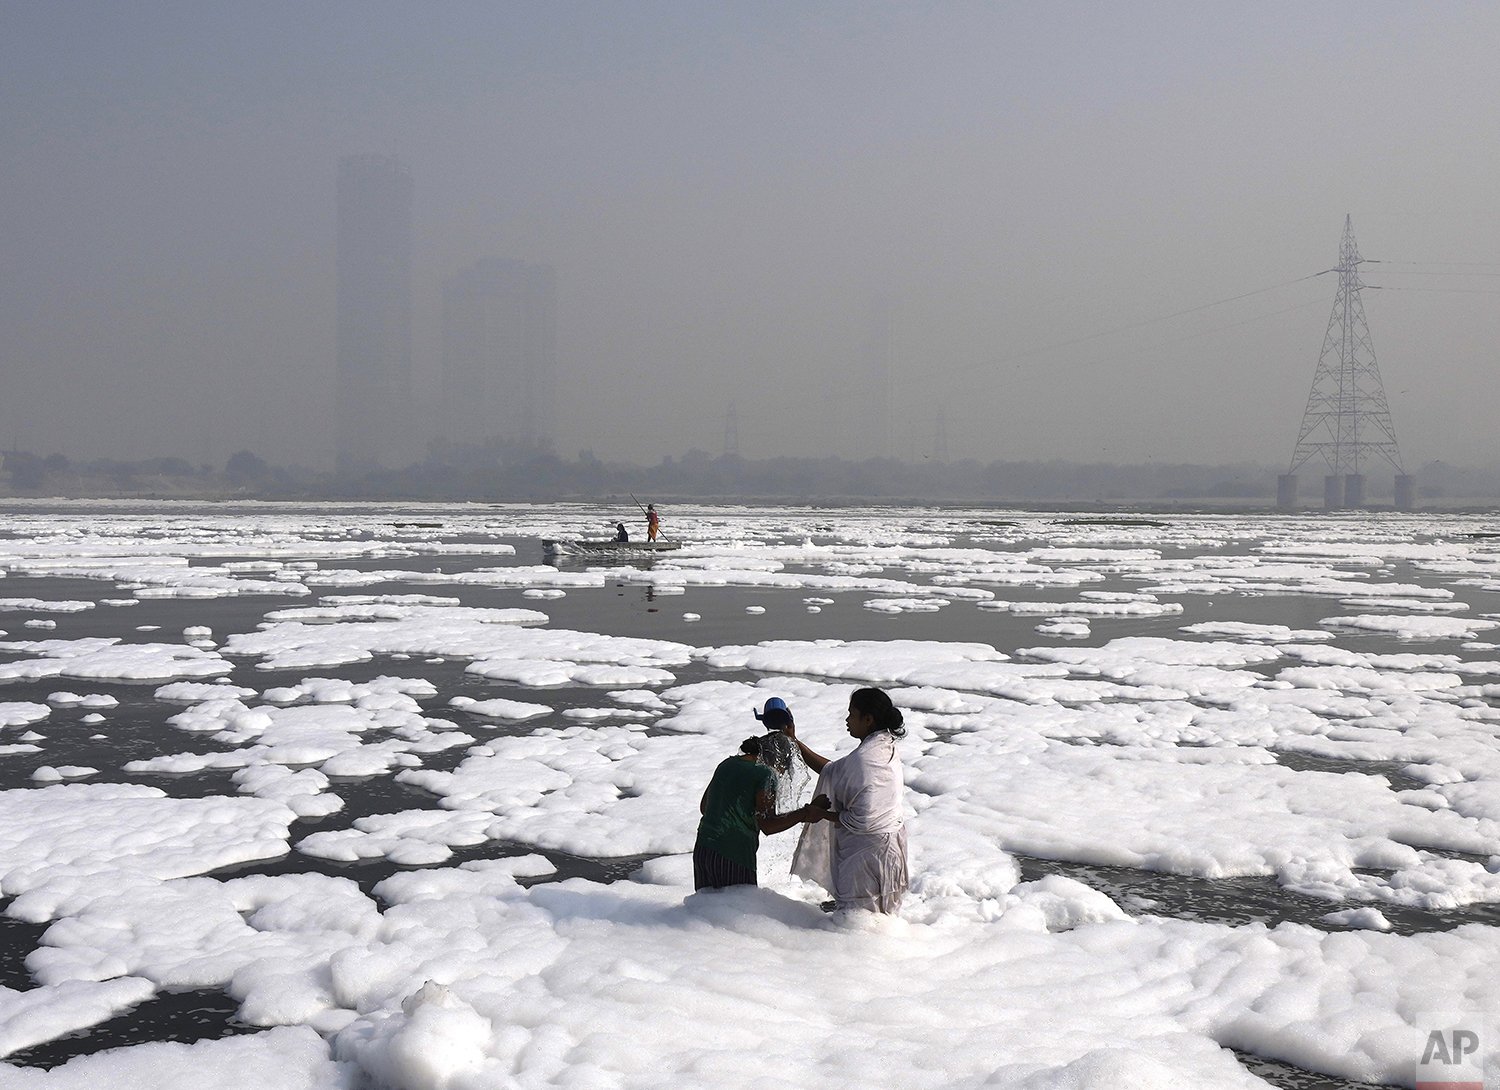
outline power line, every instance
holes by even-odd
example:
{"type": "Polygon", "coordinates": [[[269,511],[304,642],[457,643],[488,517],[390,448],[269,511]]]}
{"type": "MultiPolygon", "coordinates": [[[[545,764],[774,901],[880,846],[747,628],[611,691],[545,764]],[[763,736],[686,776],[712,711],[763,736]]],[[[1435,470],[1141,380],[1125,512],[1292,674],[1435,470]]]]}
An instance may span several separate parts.
{"type": "Polygon", "coordinates": [[[1390,276],[1422,276],[1426,277],[1445,276],[1481,278],[1491,278],[1500,277],[1500,272],[1462,271],[1430,271],[1411,269],[1388,269],[1381,271],[1381,275],[1390,276]]]}
{"type": "Polygon", "coordinates": [[[1210,336],[1214,334],[1263,321],[1293,312],[1326,305],[1326,299],[1319,298],[1305,303],[1301,303],[1249,318],[1157,342],[1128,349],[1118,355],[1103,356],[1078,366],[1090,367],[1126,356],[1137,356],[1144,352],[1155,350],[1210,336]]]}
{"type": "Polygon", "coordinates": [[[1116,327],[1080,337],[1035,347],[994,360],[985,361],[957,369],[958,374],[981,367],[991,367],[1010,363],[1059,349],[1078,345],[1153,325],[1311,280],[1338,269],[1326,269],[1319,272],[1195,306],[1116,327]]]}
{"type": "Polygon", "coordinates": [[[1368,263],[1413,265],[1434,265],[1495,268],[1500,267],[1500,262],[1445,261],[1424,261],[1400,259],[1371,259],[1365,258],[1363,262],[1368,263]]]}
{"type": "Polygon", "coordinates": [[[1263,321],[1270,318],[1316,306],[1324,305],[1326,300],[1320,298],[1311,301],[1294,305],[1261,315],[1201,331],[1161,343],[1166,344],[1180,343],[1226,330],[1263,321]]]}
{"type": "Polygon", "coordinates": [[[1366,284],[1362,286],[1372,290],[1407,292],[1444,293],[1476,294],[1487,295],[1500,295],[1500,290],[1433,287],[1423,287],[1391,285],[1372,285],[1366,284]]]}
{"type": "MultiPolygon", "coordinates": [[[[996,359],[957,368],[951,374],[960,375],[982,367],[1002,366],[1044,354],[1144,328],[1312,280],[1340,270],[1336,267],[1180,310],[1125,324],[1071,339],[1040,345],[996,359]]],[[[1322,299],[1294,305],[1261,315],[1145,346],[1132,353],[1184,342],[1322,304],[1322,299]]],[[[1365,284],[1371,290],[1500,295],[1500,290],[1365,284]]],[[[1396,259],[1377,259],[1361,258],[1355,264],[1416,265],[1450,265],[1474,268],[1500,268],[1500,262],[1425,262],[1396,259]]],[[[1415,270],[1387,269],[1387,273],[1405,275],[1500,277],[1500,272],[1422,272],[1415,270]]]]}

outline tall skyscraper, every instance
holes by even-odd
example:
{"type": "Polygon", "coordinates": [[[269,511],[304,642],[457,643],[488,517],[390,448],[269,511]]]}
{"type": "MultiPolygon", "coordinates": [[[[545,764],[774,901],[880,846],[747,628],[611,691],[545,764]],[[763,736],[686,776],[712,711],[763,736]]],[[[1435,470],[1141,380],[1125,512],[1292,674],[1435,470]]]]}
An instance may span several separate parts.
{"type": "Polygon", "coordinates": [[[438,431],[453,441],[476,443],[495,438],[526,447],[545,448],[555,441],[556,391],[556,279],[553,267],[497,258],[485,258],[445,280],[443,287],[443,412],[438,431]]]}
{"type": "Polygon", "coordinates": [[[893,456],[891,401],[891,361],[892,303],[888,296],[876,294],[871,303],[869,333],[864,349],[866,361],[866,382],[868,386],[868,426],[862,429],[867,437],[866,449],[855,452],[858,457],[889,457],[893,456]]]}
{"type": "Polygon", "coordinates": [[[413,453],[411,401],[412,341],[411,331],[412,181],[406,168],[394,157],[364,153],[339,160],[337,180],[337,348],[335,445],[338,469],[353,472],[395,463],[413,453]]]}

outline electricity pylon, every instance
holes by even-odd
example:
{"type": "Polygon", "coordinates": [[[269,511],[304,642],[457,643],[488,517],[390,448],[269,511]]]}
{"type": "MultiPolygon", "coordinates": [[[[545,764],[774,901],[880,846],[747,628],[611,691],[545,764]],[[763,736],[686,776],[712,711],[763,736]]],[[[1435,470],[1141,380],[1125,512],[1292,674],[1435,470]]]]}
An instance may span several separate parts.
{"type": "Polygon", "coordinates": [[[1403,481],[1410,482],[1403,468],[1391,417],[1361,300],[1360,257],[1352,228],[1352,217],[1347,216],[1340,247],[1339,285],[1287,476],[1294,505],[1296,470],[1316,456],[1321,456],[1330,475],[1325,480],[1325,504],[1330,507],[1362,506],[1365,464],[1377,458],[1391,464],[1398,476],[1398,506],[1403,481]]]}

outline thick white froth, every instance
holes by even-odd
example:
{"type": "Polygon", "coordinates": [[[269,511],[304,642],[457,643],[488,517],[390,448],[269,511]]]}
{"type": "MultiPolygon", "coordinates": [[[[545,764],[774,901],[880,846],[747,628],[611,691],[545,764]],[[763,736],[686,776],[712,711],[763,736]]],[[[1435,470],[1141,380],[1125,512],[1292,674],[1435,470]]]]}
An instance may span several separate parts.
{"type": "Polygon", "coordinates": [[[87,638],[78,640],[57,640],[0,642],[0,650],[20,652],[34,657],[0,664],[0,679],[36,679],[52,677],[94,680],[163,681],[174,678],[209,677],[230,673],[233,666],[213,651],[173,644],[123,644],[114,639],[87,638]]]}
{"type": "Polygon", "coordinates": [[[279,1090],[356,1090],[355,1071],[330,1059],[327,1046],[317,1033],[305,1027],[294,1027],[194,1044],[152,1043],[81,1057],[48,1071],[20,1068],[2,1069],[9,1090],[129,1090],[241,1090],[250,1086],[279,1090]]]}
{"type": "Polygon", "coordinates": [[[1122,601],[1033,602],[995,600],[977,603],[979,609],[1033,616],[1061,615],[1093,617],[1150,616],[1168,615],[1182,612],[1183,608],[1180,603],[1164,603],[1136,600],[1122,601]]]}
{"type": "Polygon", "coordinates": [[[1182,627],[1182,631],[1205,636],[1225,636],[1258,641],[1280,643],[1303,642],[1313,640],[1331,640],[1334,634],[1320,630],[1295,630],[1283,625],[1272,625],[1243,622],[1202,622],[1182,627]]]}
{"type": "Polygon", "coordinates": [[[548,705],[498,698],[482,700],[466,697],[455,697],[449,702],[453,707],[472,715],[491,718],[514,720],[523,720],[552,714],[553,709],[548,705]]]}
{"type": "Polygon", "coordinates": [[[435,695],[437,689],[427,680],[382,676],[361,684],[334,678],[306,678],[296,685],[267,690],[265,697],[277,705],[252,707],[237,699],[208,699],[172,716],[168,722],[183,731],[210,734],[214,741],[230,748],[208,753],[179,753],[126,762],[125,772],[189,773],[210,769],[238,769],[234,781],[247,793],[282,799],[302,817],[320,817],[340,809],[341,800],[324,794],[329,777],[365,778],[421,764],[421,756],[471,744],[476,740],[447,720],[426,718],[416,698],[435,695]],[[305,775],[292,778],[274,768],[317,765],[316,778],[305,775]]]}
{"type": "Polygon", "coordinates": [[[10,702],[0,702],[0,727],[9,727],[22,726],[42,721],[51,714],[51,707],[47,704],[23,701],[14,701],[10,702]]]}
{"type": "Polygon", "coordinates": [[[63,613],[78,612],[94,608],[94,602],[76,600],[48,601],[32,598],[0,598],[0,612],[10,611],[39,612],[59,612],[63,613]]]}
{"type": "Polygon", "coordinates": [[[53,767],[43,765],[34,770],[31,777],[34,782],[41,783],[54,783],[66,780],[83,779],[97,774],[99,769],[88,766],[80,766],[68,765],[53,767]]]}
{"type": "Polygon", "coordinates": [[[1486,968],[1500,951],[1491,928],[1402,939],[1367,933],[1328,936],[1303,927],[1237,929],[1169,921],[1126,922],[1099,895],[1065,879],[1048,879],[1001,894],[990,917],[935,923],[826,918],[811,904],[771,889],[691,895],[675,882],[517,887],[512,876],[540,871],[524,861],[502,860],[451,871],[403,874],[382,884],[384,916],[338,880],[317,878],[174,881],[170,897],[106,899],[89,909],[89,925],[66,934],[45,967],[75,965],[92,944],[107,943],[119,965],[137,965],[158,980],[224,982],[264,1019],[297,1015],[331,1028],[334,1054],[373,1075],[413,1087],[498,1085],[518,1064],[537,1085],[558,1084],[590,1066],[626,1085],[659,1085],[662,1078],[711,1071],[716,1085],[752,1087],[773,1074],[799,1082],[898,1079],[916,1086],[1064,1085],[1072,1073],[1094,1071],[1094,1087],[1142,1074],[1196,1086],[1257,1086],[1220,1046],[1233,1045],[1352,1077],[1393,1078],[1419,1042],[1415,1011],[1430,988],[1489,1004],[1499,992],[1486,968]],[[215,936],[213,956],[184,962],[169,953],[186,938],[215,936]],[[867,1035],[877,1055],[853,1062],[827,1042],[867,1035]],[[777,1004],[757,999],[765,989],[784,998],[777,1004]],[[1334,1028],[1358,1013],[1351,1034],[1334,1028]]]}
{"type": "Polygon", "coordinates": [[[24,919],[40,920],[73,910],[116,882],[155,880],[199,873],[239,863],[278,856],[287,850],[287,831],[295,815],[279,802],[252,798],[174,799],[155,788],[120,784],[79,784],[0,792],[0,894],[17,897],[7,912],[24,919]]]}
{"type": "Polygon", "coordinates": [[[1324,618],[1322,623],[1329,626],[1362,630],[1391,635],[1401,639],[1471,639],[1481,632],[1500,627],[1500,621],[1470,618],[1437,617],[1382,614],[1367,614],[1354,616],[1339,616],[1324,618]]]}
{"type": "Polygon", "coordinates": [[[386,915],[402,922],[404,942],[384,955],[378,947],[333,962],[334,994],[368,1011],[335,1036],[334,1053],[399,1086],[493,1086],[517,1068],[543,1086],[594,1071],[614,1084],[649,1086],[688,1073],[731,1088],[779,1083],[980,1087],[1259,1086],[1217,1042],[1356,1077],[1394,1076],[1421,1041],[1405,1014],[1431,987],[1471,989],[1470,998],[1495,994],[1477,957],[1499,949],[1482,928],[1404,943],[1380,935],[1323,935],[1305,928],[1243,931],[1183,923],[1076,922],[1066,880],[1021,891],[1007,913],[983,924],[937,927],[872,920],[829,921],[811,906],[766,889],[700,894],[682,900],[679,886],[629,883],[607,889],[576,882],[496,896],[449,897],[447,920],[439,902],[402,903],[386,915]],[[463,960],[448,958],[432,927],[463,947],[463,960]],[[1072,929],[1057,934],[1044,929],[1049,912],[1072,929]],[[1277,982],[1293,974],[1301,981],[1295,992],[1277,982]]]}
{"type": "Polygon", "coordinates": [[[468,672],[495,680],[536,687],[563,685],[650,685],[670,682],[674,676],[668,668],[689,662],[692,648],[670,642],[518,626],[545,620],[545,616],[526,610],[475,610],[410,607],[404,620],[319,624],[280,621],[256,633],[233,636],[225,643],[224,653],[263,656],[262,668],[280,669],[335,665],[366,660],[380,653],[468,658],[468,672]]]}
{"type": "Polygon", "coordinates": [[[151,996],[156,989],[150,981],[137,977],[118,977],[104,982],[74,981],[22,991],[0,988],[0,1057],[88,1027],[118,1015],[151,996]]]}
{"type": "MultiPolygon", "coordinates": [[[[181,663],[223,664],[238,655],[268,669],[314,668],[265,692],[206,681],[173,681],[156,698],[182,706],[170,724],[203,752],[158,752],[124,771],[228,769],[237,798],[169,799],[161,791],[108,783],[0,793],[0,892],[13,916],[55,921],[26,963],[39,987],[0,995],[0,1043],[86,1027],[158,989],[223,988],[251,1024],[298,1028],[197,1046],[147,1046],[80,1060],[51,1072],[0,1070],[19,1086],[364,1086],[477,1090],[512,1085],[1262,1086],[1239,1066],[1229,1046],[1356,1079],[1407,1080],[1420,1042],[1420,1011],[1457,995],[1480,1011],[1500,1010],[1500,929],[1471,925],[1442,933],[1395,935],[1412,917],[1500,901],[1500,699],[1494,648],[1469,637],[1496,624],[1484,594],[1500,583],[1500,557],[1465,518],[1163,517],[1159,525],[1110,525],[1007,512],[697,510],[672,512],[687,547],[644,566],[563,569],[503,562],[508,545],[484,542],[479,568],[449,532],[587,536],[599,510],[449,507],[422,513],[444,530],[402,528],[410,513],[374,508],[164,520],[154,508],[39,515],[0,546],[0,569],[141,587],[144,597],[305,594],[386,580],[433,592],[322,597],[312,609],[275,611],[264,628],[175,613],[162,629],[223,650],[79,639],[7,644],[11,679],[194,677],[181,663]],[[780,695],[808,745],[831,757],[854,745],[841,726],[851,688],[881,684],[904,711],[912,889],[898,919],[824,915],[825,892],[787,875],[794,832],[762,840],[760,888],[694,895],[689,855],[699,799],[714,766],[762,728],[749,714],[780,695]],[[717,647],[551,628],[542,613],[463,606],[566,591],[568,616],[629,632],[629,598],[616,601],[615,583],[684,594],[713,624],[637,631],[742,632],[717,647]],[[1258,881],[1324,899],[1317,926],[1191,924],[1150,915],[1193,910],[1194,880],[1258,881]],[[553,866],[534,854],[443,867],[457,850],[651,857],[634,881],[533,883],[553,866]],[[308,873],[221,881],[204,872],[299,848],[289,862],[387,863],[406,869],[365,894],[349,880],[308,873]],[[1146,871],[1130,902],[1060,874],[1023,882],[1022,855],[1146,871]],[[336,667],[386,656],[468,668],[461,692],[419,678],[354,680],[336,667]],[[345,791],[366,812],[345,829],[335,777],[383,778],[345,791]],[[497,722],[464,719],[485,744],[422,709],[445,706],[497,722]],[[904,637],[915,631],[982,633],[996,645],[904,637]],[[1105,633],[1103,646],[1016,646],[1105,633]],[[864,638],[757,639],[766,636],[854,632],[864,638]]],[[[83,682],[56,683],[46,740],[66,739],[89,696],[83,682]]],[[[0,703],[0,726],[49,716],[49,705],[0,703]]],[[[15,745],[6,763],[21,783],[38,768],[15,745]]],[[[110,745],[135,727],[132,715],[111,716],[110,745]]]]}

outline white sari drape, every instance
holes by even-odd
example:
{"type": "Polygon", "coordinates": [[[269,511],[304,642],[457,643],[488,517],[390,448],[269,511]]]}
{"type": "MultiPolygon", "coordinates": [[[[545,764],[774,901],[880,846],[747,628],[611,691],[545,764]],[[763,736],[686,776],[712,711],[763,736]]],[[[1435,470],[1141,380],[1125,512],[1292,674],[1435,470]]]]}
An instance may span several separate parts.
{"type": "Polygon", "coordinates": [[[853,752],[826,765],[814,791],[827,795],[840,820],[836,822],[819,821],[805,826],[792,861],[792,873],[823,886],[833,894],[838,908],[858,908],[889,913],[897,911],[908,885],[906,834],[902,813],[903,772],[894,737],[885,730],[867,735],[853,752]]]}

